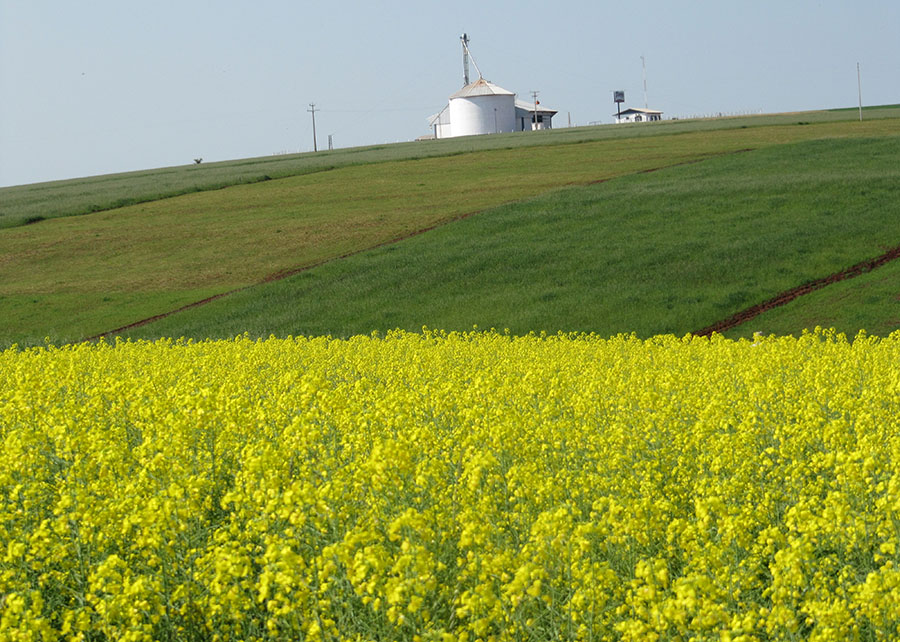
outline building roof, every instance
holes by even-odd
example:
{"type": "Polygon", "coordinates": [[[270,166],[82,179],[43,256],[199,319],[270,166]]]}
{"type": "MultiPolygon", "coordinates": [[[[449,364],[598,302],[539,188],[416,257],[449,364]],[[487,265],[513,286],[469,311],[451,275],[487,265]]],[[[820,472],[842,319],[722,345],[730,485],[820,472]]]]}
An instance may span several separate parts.
{"type": "MultiPolygon", "coordinates": [[[[621,115],[635,114],[660,115],[664,112],[661,111],[648,109],[636,108],[630,108],[625,110],[621,111],[621,115]]],[[[617,116],[620,114],[613,114],[613,116],[617,116]]]]}
{"type": "Polygon", "coordinates": [[[446,111],[447,112],[449,108],[449,104],[445,105],[443,109],[437,113],[429,116],[427,120],[430,126],[434,126],[435,122],[449,123],[449,114],[447,114],[447,121],[442,120],[442,117],[446,111]]]}
{"type": "MultiPolygon", "coordinates": [[[[532,113],[535,111],[533,102],[522,101],[517,99],[515,102],[515,108],[532,113]]],[[[544,107],[538,101],[537,113],[542,114],[548,114],[553,115],[559,112],[555,110],[544,107]]]]}
{"type": "Polygon", "coordinates": [[[451,100],[457,98],[465,98],[479,96],[501,95],[506,96],[514,96],[515,94],[492,83],[480,77],[479,79],[469,84],[450,96],[451,100]]]}

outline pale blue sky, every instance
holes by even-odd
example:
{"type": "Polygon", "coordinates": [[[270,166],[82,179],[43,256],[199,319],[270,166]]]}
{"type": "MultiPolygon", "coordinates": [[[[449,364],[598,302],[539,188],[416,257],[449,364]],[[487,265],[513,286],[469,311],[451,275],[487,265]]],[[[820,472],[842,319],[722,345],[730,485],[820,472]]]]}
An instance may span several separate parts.
{"type": "Polygon", "coordinates": [[[641,55],[645,56],[649,107],[664,110],[664,117],[743,112],[778,112],[857,105],[857,61],[861,65],[863,103],[869,105],[900,102],[900,1],[807,0],[699,1],[644,0],[634,9],[627,2],[433,1],[362,2],[338,0],[320,2],[160,0],[139,3],[122,0],[0,0],[0,186],[191,163],[196,156],[211,161],[312,150],[312,130],[308,104],[316,102],[319,149],[326,147],[329,133],[338,147],[411,140],[428,132],[426,118],[439,110],[463,83],[459,35],[469,33],[471,52],[486,78],[526,99],[537,89],[543,105],[560,110],[554,126],[611,121],[613,89],[625,89],[627,105],[643,107],[641,55]]]}

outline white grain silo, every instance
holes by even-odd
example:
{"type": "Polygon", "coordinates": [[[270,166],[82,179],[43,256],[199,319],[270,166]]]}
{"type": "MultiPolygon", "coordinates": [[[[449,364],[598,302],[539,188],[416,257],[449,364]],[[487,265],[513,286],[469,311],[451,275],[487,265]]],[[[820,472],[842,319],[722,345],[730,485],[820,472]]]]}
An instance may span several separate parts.
{"type": "Polygon", "coordinates": [[[460,37],[463,53],[464,87],[449,97],[449,103],[440,111],[427,119],[432,133],[420,139],[430,139],[542,129],[549,129],[556,111],[539,106],[539,102],[529,103],[517,101],[514,93],[485,80],[468,48],[469,37],[465,33],[460,37]],[[470,60],[478,73],[478,79],[469,83],[469,66],[470,60]]]}
{"type": "Polygon", "coordinates": [[[449,117],[452,137],[515,131],[515,94],[480,77],[476,80],[449,97],[449,117]]]}

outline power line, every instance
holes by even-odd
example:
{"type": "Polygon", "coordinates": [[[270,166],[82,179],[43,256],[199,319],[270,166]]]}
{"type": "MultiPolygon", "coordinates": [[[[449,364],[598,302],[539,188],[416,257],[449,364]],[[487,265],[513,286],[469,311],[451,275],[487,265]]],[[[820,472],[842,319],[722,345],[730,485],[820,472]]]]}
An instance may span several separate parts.
{"type": "Polygon", "coordinates": [[[318,112],[335,113],[380,113],[403,112],[420,112],[434,109],[434,106],[426,106],[428,107],[410,108],[380,108],[358,109],[317,109],[318,112]]]}

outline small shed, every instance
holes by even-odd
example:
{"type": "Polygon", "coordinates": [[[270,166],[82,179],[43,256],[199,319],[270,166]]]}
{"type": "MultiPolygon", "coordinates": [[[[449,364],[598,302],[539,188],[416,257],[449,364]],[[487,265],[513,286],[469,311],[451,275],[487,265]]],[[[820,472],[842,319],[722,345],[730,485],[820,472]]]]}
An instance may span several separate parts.
{"type": "Polygon", "coordinates": [[[449,102],[440,112],[429,117],[428,120],[429,127],[433,132],[430,136],[424,138],[440,139],[447,138],[452,136],[450,120],[449,102]]]}
{"type": "Polygon", "coordinates": [[[557,110],[547,109],[539,104],[531,103],[517,99],[515,102],[515,111],[516,131],[552,129],[552,118],[557,112],[557,110]]]}
{"type": "Polygon", "coordinates": [[[657,110],[634,108],[630,108],[613,115],[617,123],[649,122],[662,120],[662,112],[657,110]]]}

